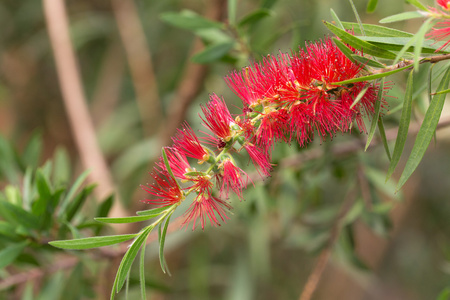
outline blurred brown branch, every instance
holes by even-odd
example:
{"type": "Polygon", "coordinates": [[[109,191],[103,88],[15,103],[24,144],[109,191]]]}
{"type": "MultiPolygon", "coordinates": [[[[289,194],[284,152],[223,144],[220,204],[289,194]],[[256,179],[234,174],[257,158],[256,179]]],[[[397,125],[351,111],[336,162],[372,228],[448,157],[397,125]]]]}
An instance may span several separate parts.
{"type": "MultiPolygon", "coordinates": [[[[75,55],[69,33],[69,24],[65,5],[63,0],[43,0],[44,9],[48,32],[52,49],[53,49],[58,77],[61,89],[63,101],[65,106],[69,121],[82,163],[85,169],[92,169],[89,178],[91,182],[99,184],[95,192],[99,200],[114,192],[114,188],[113,181],[104,157],[98,145],[93,123],[88,110],[85,98],[75,55]]],[[[119,201],[115,201],[113,208],[111,209],[110,216],[116,217],[127,215],[119,201]]]]}
{"type": "Polygon", "coordinates": [[[143,125],[144,133],[148,135],[155,133],[163,115],[158,93],[158,89],[154,72],[150,49],[148,47],[144,30],[142,26],[135,2],[132,0],[125,1],[121,0],[111,0],[114,14],[119,32],[125,51],[127,61],[129,66],[143,125]]]}

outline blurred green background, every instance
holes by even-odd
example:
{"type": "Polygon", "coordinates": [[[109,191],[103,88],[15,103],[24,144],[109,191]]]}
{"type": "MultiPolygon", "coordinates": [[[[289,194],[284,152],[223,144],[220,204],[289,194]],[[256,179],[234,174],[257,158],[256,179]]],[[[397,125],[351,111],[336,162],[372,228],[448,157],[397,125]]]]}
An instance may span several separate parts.
{"type": "MultiPolygon", "coordinates": [[[[303,150],[296,145],[277,145],[274,154],[275,167],[272,177],[249,187],[242,202],[231,198],[234,209],[229,221],[219,228],[208,228],[204,231],[177,230],[167,237],[166,257],[173,276],[162,274],[157,257],[157,246],[148,246],[146,273],[149,299],[298,299],[321,250],[328,246],[336,218],[346,204],[352,206],[334,241],[333,252],[313,299],[435,299],[450,283],[450,190],[449,129],[438,130],[436,145],[431,146],[419,168],[400,194],[394,195],[394,183],[383,184],[388,163],[381,145],[374,145],[364,152],[362,146],[342,152],[340,146],[358,145],[367,138],[356,131],[322,143],[316,141],[303,150]]],[[[120,200],[130,216],[147,206],[140,201],[147,197],[138,185],[148,183],[152,160],[159,158],[161,145],[167,145],[175,127],[186,118],[194,129],[200,129],[199,104],[207,102],[210,92],[222,95],[236,114],[241,104],[222,79],[228,73],[270,53],[287,52],[329,35],[321,20],[331,21],[330,7],[343,21],[356,22],[348,0],[261,0],[237,1],[235,21],[229,19],[227,0],[138,0],[131,6],[121,5],[121,1],[79,0],[65,2],[70,22],[70,31],[84,90],[101,150],[108,164],[120,200]],[[223,23],[223,27],[191,30],[176,22],[184,9],[223,23]],[[143,36],[120,33],[135,23],[140,26],[143,36]],[[139,65],[141,55],[150,55],[153,65],[139,65]],[[212,50],[200,56],[204,44],[212,50]]],[[[0,187],[13,186],[20,190],[27,165],[35,168],[50,159],[64,161],[68,182],[72,181],[84,170],[69,124],[63,101],[41,0],[1,0],[0,6],[0,187]]],[[[57,272],[51,271],[53,258],[64,254],[36,246],[23,252],[34,259],[33,263],[19,257],[14,263],[0,270],[0,281],[36,268],[45,272],[23,283],[0,287],[0,299],[106,299],[117,262],[106,257],[96,257],[84,252],[74,253],[81,261],[76,267],[57,272]]],[[[413,8],[402,1],[380,0],[374,13],[365,13],[367,1],[355,1],[363,22],[377,24],[381,18],[413,8]]],[[[401,74],[391,79],[395,84],[388,99],[390,107],[396,107],[402,100],[406,74],[401,74]]],[[[82,232],[84,222],[91,220],[95,200],[92,196],[78,213],[74,226],[82,232]]],[[[131,299],[139,298],[138,271],[136,267],[131,274],[129,293],[131,299]]],[[[413,32],[421,25],[419,20],[393,24],[395,28],[413,32]]],[[[420,92],[416,100],[415,117],[421,120],[426,96],[420,92]]],[[[385,116],[386,127],[396,129],[399,111],[385,116]]],[[[426,66],[416,76],[419,82],[425,82],[426,66]]],[[[2,239],[0,247],[10,245],[2,239]]],[[[49,230],[49,239],[57,237],[49,230]]],[[[411,149],[412,135],[406,149],[411,149]]],[[[101,233],[111,233],[106,227],[101,233]]],[[[125,299],[124,292],[117,299],[125,299]]]]}

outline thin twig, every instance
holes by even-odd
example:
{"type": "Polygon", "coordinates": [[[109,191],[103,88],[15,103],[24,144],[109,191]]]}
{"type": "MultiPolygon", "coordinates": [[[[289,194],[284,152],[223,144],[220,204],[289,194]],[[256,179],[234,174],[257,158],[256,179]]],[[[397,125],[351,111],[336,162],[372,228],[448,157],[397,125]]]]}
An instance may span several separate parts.
{"type": "MultiPolygon", "coordinates": [[[[92,169],[89,178],[91,182],[99,184],[95,191],[99,200],[114,192],[113,183],[112,178],[105,160],[98,145],[92,120],[88,110],[80,78],[80,74],[78,68],[69,33],[69,24],[65,5],[63,0],[43,0],[45,14],[50,41],[54,54],[58,77],[66,111],[78,151],[83,165],[85,169],[92,169]]],[[[127,215],[119,201],[115,201],[113,208],[111,209],[110,216],[117,217],[127,215]]]]}

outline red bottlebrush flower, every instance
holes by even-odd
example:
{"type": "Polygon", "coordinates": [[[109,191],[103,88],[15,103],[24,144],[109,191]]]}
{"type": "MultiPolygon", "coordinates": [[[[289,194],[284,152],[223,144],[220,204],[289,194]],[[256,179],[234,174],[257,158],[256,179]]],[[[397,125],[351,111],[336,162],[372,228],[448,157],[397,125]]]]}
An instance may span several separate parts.
{"type": "MultiPolygon", "coordinates": [[[[250,106],[258,104],[262,101],[273,99],[278,97],[278,88],[283,86],[284,76],[285,70],[287,66],[277,60],[276,57],[270,55],[266,58],[264,58],[262,63],[255,63],[250,67],[243,68],[240,73],[235,71],[225,78],[225,80],[228,85],[242,100],[245,106],[250,106]]],[[[280,54],[281,58],[285,56],[285,54],[280,54]]]]}
{"type": "Polygon", "coordinates": [[[141,185],[142,189],[143,189],[150,194],[158,198],[156,199],[145,199],[147,203],[163,207],[181,203],[185,198],[183,193],[174,178],[171,177],[166,171],[155,168],[150,175],[154,178],[154,183],[148,186],[141,185]]]}
{"type": "Polygon", "coordinates": [[[194,230],[197,224],[197,220],[200,219],[200,223],[203,231],[207,217],[210,221],[212,226],[220,226],[219,217],[224,223],[227,218],[226,211],[232,208],[227,202],[221,199],[206,194],[199,194],[190,206],[184,215],[185,216],[185,220],[181,226],[188,225],[192,220],[193,224],[192,230],[194,230]]]}
{"type": "Polygon", "coordinates": [[[436,52],[438,52],[445,48],[449,46],[450,40],[450,20],[444,20],[446,21],[438,22],[435,27],[431,29],[432,31],[427,34],[427,38],[434,39],[436,42],[441,41],[446,41],[443,45],[436,50],[436,52]]]}
{"type": "Polygon", "coordinates": [[[231,136],[231,132],[230,125],[235,122],[228,109],[224,100],[219,98],[217,95],[214,94],[210,96],[210,101],[206,105],[206,107],[200,106],[206,119],[201,118],[203,121],[205,126],[211,130],[214,134],[225,141],[229,140],[231,136]]]}
{"type": "Polygon", "coordinates": [[[268,157],[264,154],[262,150],[256,146],[252,144],[248,143],[244,147],[248,153],[259,174],[262,176],[270,176],[271,166],[268,157]]]}
{"type": "MultiPolygon", "coordinates": [[[[181,152],[176,148],[165,147],[165,151],[168,159],[169,165],[175,177],[184,180],[186,179],[185,173],[189,172],[190,168],[190,166],[188,162],[185,154],[181,152]]],[[[162,169],[167,172],[167,170],[166,166],[162,157],[161,156],[158,166],[162,169]]]]}
{"type": "Polygon", "coordinates": [[[221,194],[225,194],[228,199],[230,188],[235,192],[240,199],[242,199],[242,189],[247,185],[248,181],[248,175],[241,169],[233,164],[233,162],[229,159],[225,159],[223,163],[223,170],[222,185],[220,189],[221,190],[221,194]]]}
{"type": "Polygon", "coordinates": [[[200,175],[189,179],[194,183],[192,186],[187,189],[191,190],[195,190],[197,193],[211,195],[211,189],[212,189],[214,185],[211,180],[212,178],[209,176],[207,176],[200,175]]]}
{"type": "Polygon", "coordinates": [[[450,1],[446,0],[438,0],[436,1],[438,5],[440,5],[443,9],[448,10],[450,10],[450,1]]]}
{"type": "Polygon", "coordinates": [[[285,136],[289,127],[289,121],[290,117],[285,109],[280,109],[268,113],[264,113],[262,118],[261,123],[256,133],[256,142],[258,146],[262,147],[269,156],[273,147],[274,143],[280,140],[286,140],[285,136]]]}
{"type": "Polygon", "coordinates": [[[191,127],[190,127],[186,121],[183,125],[183,130],[177,129],[177,135],[172,139],[174,143],[173,147],[180,152],[185,154],[186,156],[198,159],[200,161],[206,161],[209,157],[209,155],[205,148],[202,146],[198,138],[195,134],[191,127]]]}
{"type": "Polygon", "coordinates": [[[368,89],[358,104],[351,109],[350,107],[356,97],[367,83],[361,82],[345,85],[336,85],[332,83],[354,78],[359,75],[362,67],[349,60],[329,38],[324,41],[306,45],[306,50],[291,58],[292,73],[290,76],[292,84],[288,84],[297,88],[280,90],[280,96],[289,108],[287,108],[291,116],[291,130],[295,130],[299,144],[303,145],[311,140],[312,136],[316,130],[323,139],[327,136],[333,137],[337,131],[343,132],[348,131],[352,122],[356,119],[359,126],[364,126],[360,115],[373,110],[377,92],[375,87],[368,89]]]}

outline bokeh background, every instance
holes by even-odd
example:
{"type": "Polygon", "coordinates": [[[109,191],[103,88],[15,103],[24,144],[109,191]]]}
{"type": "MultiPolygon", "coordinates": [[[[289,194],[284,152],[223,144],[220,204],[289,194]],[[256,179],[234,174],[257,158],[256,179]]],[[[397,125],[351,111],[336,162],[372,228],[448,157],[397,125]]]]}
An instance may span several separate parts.
{"type": "MultiPolygon", "coordinates": [[[[324,142],[316,141],[302,150],[296,145],[277,145],[274,151],[275,166],[271,179],[259,180],[245,192],[245,202],[231,199],[234,209],[229,222],[218,228],[174,230],[167,237],[166,257],[173,276],[163,274],[159,265],[156,242],[147,247],[146,279],[148,299],[298,299],[323,250],[330,249],[331,253],[313,299],[435,299],[450,283],[450,131],[443,126],[414,175],[399,193],[395,193],[395,182],[384,183],[388,162],[382,146],[377,139],[365,153],[363,146],[367,136],[357,130],[324,142]],[[345,222],[335,222],[345,212],[345,222]]],[[[241,104],[222,79],[232,70],[240,68],[270,53],[294,51],[308,42],[323,39],[330,34],[321,20],[331,21],[330,7],[343,21],[356,22],[348,0],[259,0],[237,1],[235,23],[229,20],[229,3],[224,0],[69,0],[64,2],[70,25],[70,33],[84,96],[109,179],[94,178],[103,193],[90,197],[79,213],[78,220],[92,218],[91,212],[101,198],[112,192],[116,192],[117,214],[131,215],[147,206],[142,202],[147,196],[138,185],[148,183],[152,164],[160,155],[161,145],[170,145],[170,137],[183,120],[188,120],[193,128],[200,129],[199,105],[207,101],[213,92],[224,97],[232,111],[237,113],[241,104]],[[177,13],[188,10],[226,25],[194,31],[177,22],[177,13]],[[207,47],[219,45],[205,55],[197,55],[207,47]]],[[[85,169],[97,167],[85,163],[73,133],[78,130],[89,140],[82,123],[70,121],[64,101],[48,30],[49,16],[45,14],[43,2],[34,0],[1,0],[0,5],[0,187],[14,186],[20,189],[26,166],[36,167],[50,160],[64,162],[67,180],[72,181],[85,169]]],[[[35,247],[24,251],[36,262],[18,261],[0,271],[0,299],[107,299],[117,265],[117,257],[85,252],[65,254],[35,247]],[[65,256],[78,257],[79,263],[67,268],[55,267],[65,256]],[[3,284],[7,279],[24,273],[29,283],[3,284]],[[29,276],[30,269],[43,271],[37,276],[29,276]]],[[[377,24],[381,18],[414,8],[402,1],[380,0],[374,13],[366,13],[367,1],[355,1],[363,23],[377,24]]],[[[406,73],[390,78],[394,84],[388,100],[392,113],[385,113],[385,126],[394,140],[400,112],[396,109],[403,99],[406,73]]],[[[427,95],[420,89],[429,68],[425,65],[416,76],[414,119],[420,121],[427,103],[427,95]]],[[[129,298],[139,298],[138,269],[133,267],[129,289],[129,298]]],[[[420,20],[392,24],[395,28],[412,32],[420,27],[420,20]]],[[[115,230],[132,232],[139,229],[139,225],[115,230]]],[[[406,153],[412,148],[414,131],[408,140],[406,153]]],[[[111,233],[113,229],[103,228],[101,234],[111,233]]],[[[125,300],[124,292],[116,297],[125,300]]],[[[245,166],[249,159],[242,157],[245,166]]]]}

